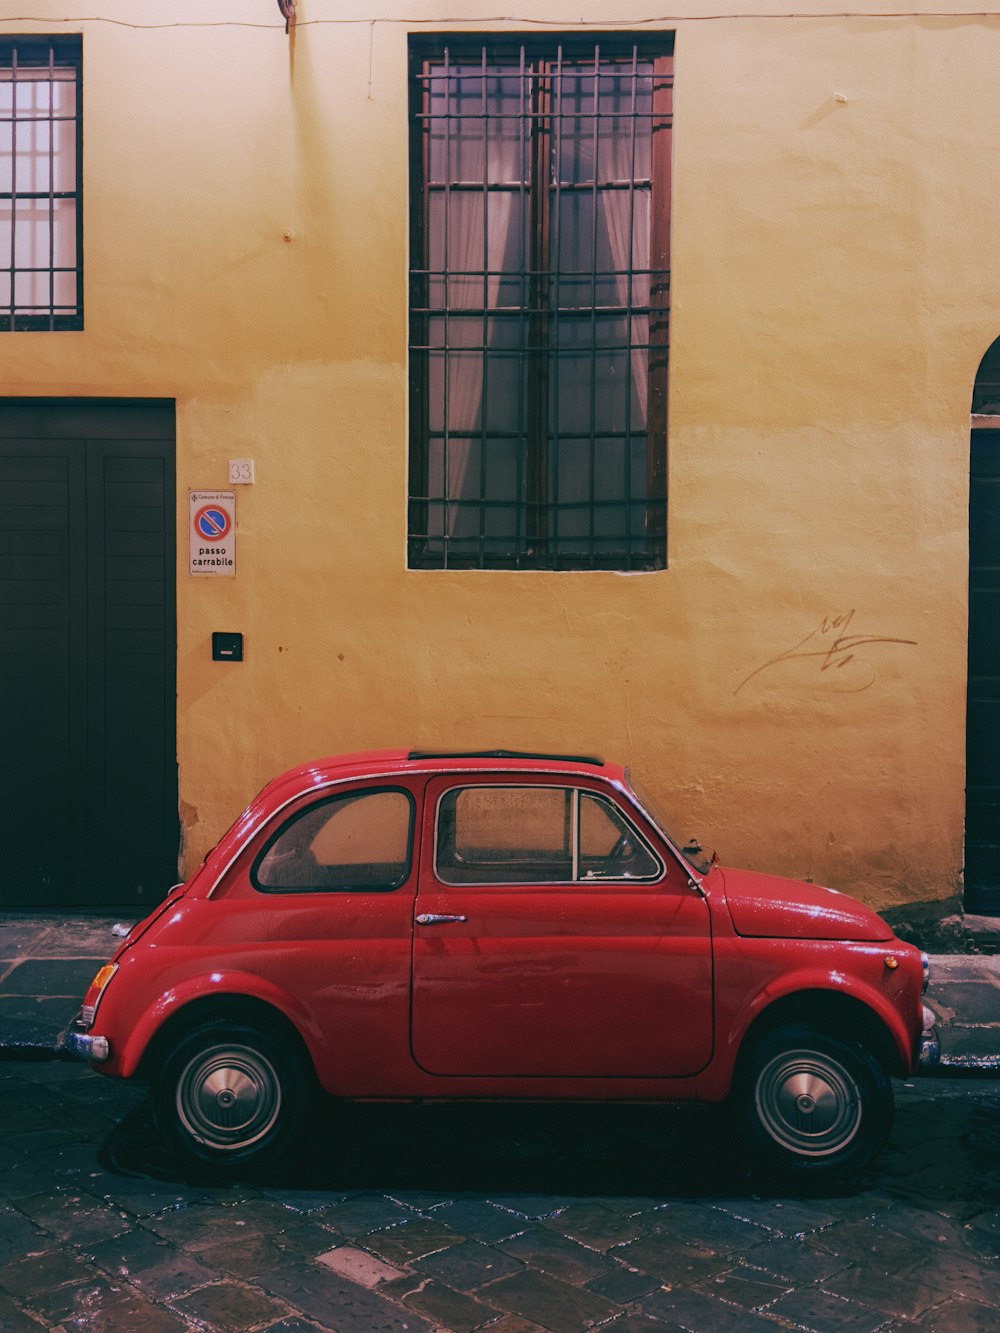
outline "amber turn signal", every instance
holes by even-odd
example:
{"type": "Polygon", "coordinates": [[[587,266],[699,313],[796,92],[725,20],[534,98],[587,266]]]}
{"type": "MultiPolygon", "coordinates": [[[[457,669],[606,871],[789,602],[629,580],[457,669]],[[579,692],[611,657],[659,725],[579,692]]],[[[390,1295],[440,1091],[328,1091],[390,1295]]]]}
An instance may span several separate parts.
{"type": "Polygon", "coordinates": [[[81,1011],[81,1019],[84,1026],[88,1028],[93,1024],[99,1002],[108,984],[118,969],[117,963],[107,963],[99,969],[87,991],[81,1011]]]}

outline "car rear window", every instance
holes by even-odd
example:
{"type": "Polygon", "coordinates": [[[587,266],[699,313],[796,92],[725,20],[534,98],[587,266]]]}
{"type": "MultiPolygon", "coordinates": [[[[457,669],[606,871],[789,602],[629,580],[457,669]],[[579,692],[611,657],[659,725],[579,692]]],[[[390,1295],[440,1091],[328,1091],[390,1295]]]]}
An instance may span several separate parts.
{"type": "Polygon", "coordinates": [[[381,788],[335,796],[311,805],[293,815],[267,843],[252,868],[251,881],[257,889],[272,892],[313,891],[390,891],[401,886],[409,877],[412,855],[414,800],[408,791],[381,788]]]}

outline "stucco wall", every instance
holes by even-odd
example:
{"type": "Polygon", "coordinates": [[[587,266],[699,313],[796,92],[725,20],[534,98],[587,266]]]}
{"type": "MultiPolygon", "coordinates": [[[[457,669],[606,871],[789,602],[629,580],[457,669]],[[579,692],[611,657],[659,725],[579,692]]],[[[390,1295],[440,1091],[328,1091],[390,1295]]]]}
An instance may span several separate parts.
{"type": "MultiPolygon", "coordinates": [[[[727,861],[820,879],[882,906],[954,893],[962,861],[969,405],[975,366],[1000,330],[997,245],[1000,22],[974,18],[739,18],[699,21],[715,7],[691,0],[676,31],[669,466],[669,569],[648,574],[407,571],[405,566],[407,202],[406,46],[408,30],[433,30],[435,14],[468,16],[453,27],[480,31],[495,4],[301,1],[295,38],[286,37],[273,0],[101,2],[102,21],[57,22],[79,5],[36,3],[37,20],[11,31],[82,31],[84,39],[85,332],[10,336],[0,346],[8,394],[175,397],[178,423],[178,747],[188,869],[271,774],[318,754],[396,744],[540,747],[602,754],[630,763],[684,836],[696,832],[727,861]],[[238,576],[194,579],[187,574],[187,489],[225,488],[228,458],[254,458],[257,483],[238,489],[238,576]],[[210,661],[211,630],[243,630],[248,654],[240,666],[210,661]]],[[[519,10],[552,25],[608,16],[609,5],[526,3],[519,10]]],[[[647,9],[615,3],[616,24],[647,9]]]]}

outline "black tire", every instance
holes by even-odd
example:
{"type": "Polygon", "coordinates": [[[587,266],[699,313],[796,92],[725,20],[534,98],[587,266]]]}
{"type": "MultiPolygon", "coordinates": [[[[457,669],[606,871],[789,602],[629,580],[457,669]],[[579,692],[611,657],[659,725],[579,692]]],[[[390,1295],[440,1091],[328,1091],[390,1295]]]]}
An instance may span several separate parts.
{"type": "Polygon", "coordinates": [[[301,1059],[288,1039],[267,1029],[224,1020],[207,1022],[189,1031],[177,1042],[151,1080],[151,1095],[157,1125],[168,1146],[200,1162],[223,1168],[273,1162],[291,1147],[301,1128],[310,1102],[310,1085],[301,1059]]]}
{"type": "Polygon", "coordinates": [[[733,1095],[744,1135],[756,1155],[780,1173],[818,1181],[835,1180],[846,1182],[857,1178],[885,1145],[891,1130],[894,1109],[891,1082],[872,1055],[864,1047],[807,1025],[792,1025],[775,1029],[752,1044],[742,1058],[733,1095]]]}

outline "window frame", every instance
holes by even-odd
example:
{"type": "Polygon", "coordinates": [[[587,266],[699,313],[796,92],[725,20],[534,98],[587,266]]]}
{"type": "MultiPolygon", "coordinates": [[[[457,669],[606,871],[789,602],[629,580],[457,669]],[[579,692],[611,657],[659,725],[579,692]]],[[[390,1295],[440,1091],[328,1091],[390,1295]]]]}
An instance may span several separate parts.
{"type": "Polygon", "coordinates": [[[308,800],[281,820],[279,827],[269,835],[253,859],[248,876],[250,885],[256,892],[273,895],[306,894],[383,894],[397,892],[409,882],[413,875],[416,820],[416,797],[406,786],[378,785],[345,791],[340,790],[319,799],[308,800]],[[260,882],[258,872],[264,860],[281,837],[299,821],[320,808],[364,797],[390,793],[406,796],[409,808],[405,871],[397,883],[382,885],[268,885],[260,882]]]}
{"type": "Polygon", "coordinates": [[[668,867],[664,858],[621,805],[606,793],[572,783],[520,783],[511,781],[479,782],[464,781],[448,787],[437,795],[433,828],[433,873],[436,881],[448,890],[491,888],[547,888],[569,890],[633,887],[649,887],[662,883],[668,874],[668,867]],[[574,843],[570,850],[571,874],[569,878],[548,880],[541,878],[519,880],[486,878],[469,881],[455,881],[442,875],[440,859],[443,803],[450,796],[458,797],[464,791],[499,790],[560,792],[572,796],[571,833],[574,843]],[[584,795],[612,809],[626,826],[638,845],[646,852],[657,868],[654,873],[646,876],[611,876],[581,875],[579,871],[582,858],[580,848],[580,800],[584,795]]]}
{"type": "MultiPolygon", "coordinates": [[[[667,409],[669,340],[673,53],[673,32],[524,36],[457,34],[411,37],[409,49],[410,146],[409,447],[407,560],[411,569],[566,569],[655,570],[667,565],[667,409]],[[519,63],[511,68],[524,82],[529,61],[534,71],[530,106],[529,179],[520,189],[531,211],[527,262],[520,267],[522,336],[520,355],[526,405],[517,465],[523,464],[526,492],[512,500],[490,501],[484,481],[480,483],[478,538],[462,536],[463,543],[479,541],[476,555],[449,551],[448,514],[459,502],[444,489],[440,497],[430,495],[430,412],[431,320],[447,321],[455,309],[446,298],[439,311],[431,305],[429,201],[435,188],[446,198],[456,185],[448,173],[444,183],[431,182],[429,156],[431,63],[441,59],[462,63],[469,55],[481,59],[484,79],[492,63],[507,63],[516,53],[519,63]],[[552,109],[553,67],[589,56],[596,61],[595,82],[599,80],[603,59],[616,60],[630,53],[634,90],[639,59],[652,62],[649,268],[629,267],[626,343],[594,344],[590,355],[609,350],[633,354],[633,316],[644,308],[632,300],[632,274],[649,272],[651,289],[648,311],[645,493],[634,500],[627,479],[623,496],[603,503],[595,485],[595,450],[598,438],[593,401],[589,421],[590,473],[587,499],[562,506],[587,510],[589,532],[584,538],[552,532],[553,519],[560,511],[549,495],[548,477],[561,441],[576,438],[576,432],[551,427],[549,382],[558,362],[558,333],[551,332],[563,310],[554,297],[561,270],[549,268],[550,214],[564,187],[558,178],[553,186],[549,166],[554,124],[563,113],[552,109]],[[594,517],[603,504],[623,510],[625,531],[610,539],[596,534],[594,517]],[[513,510],[516,535],[493,539],[485,531],[490,506],[513,510]],[[633,535],[631,510],[642,507],[644,536],[633,535]],[[431,532],[431,508],[438,504],[443,514],[442,533],[431,532]],[[499,554],[486,551],[491,540],[505,541],[511,549],[499,554]],[[605,541],[617,541],[621,548],[613,554],[599,549],[605,541]],[[587,552],[559,549],[586,542],[587,552]]],[[[446,415],[440,436],[446,457],[451,433],[477,442],[485,459],[485,415],[478,432],[450,432],[446,415]]],[[[626,425],[622,444],[627,477],[630,433],[626,425]]],[[[491,363],[485,332],[482,354],[484,369],[491,363]]],[[[592,278],[596,285],[597,254],[591,256],[592,278]]],[[[441,347],[446,363],[451,347],[446,338],[441,347]]],[[[491,311],[487,302],[483,310],[484,329],[491,311]]],[[[578,307],[584,313],[600,309],[595,305],[578,307]]],[[[490,115],[484,90],[484,117],[490,115]]],[[[595,210],[599,184],[594,176],[595,210]]]]}
{"type": "Polygon", "coordinates": [[[17,84],[16,71],[20,68],[43,69],[72,68],[75,73],[72,82],[75,90],[74,121],[74,172],[72,189],[59,191],[54,189],[54,172],[50,172],[49,191],[20,192],[17,188],[17,149],[15,127],[19,123],[14,112],[0,123],[11,124],[12,189],[0,195],[0,204],[9,204],[11,219],[10,252],[1,258],[10,263],[1,269],[10,276],[10,307],[0,309],[0,332],[78,331],[83,329],[84,310],[83,303],[83,56],[81,36],[32,34],[25,36],[0,36],[0,69],[11,72],[11,83],[17,84]],[[23,199],[49,201],[49,269],[24,270],[15,265],[16,239],[17,233],[15,203],[23,199]],[[75,262],[72,269],[55,264],[54,245],[54,207],[56,200],[71,200],[75,203],[74,236],[75,262]],[[17,307],[15,275],[27,271],[48,275],[49,308],[47,313],[24,313],[17,307]],[[55,302],[55,281],[56,273],[74,273],[75,291],[75,311],[59,314],[55,302]]]}

